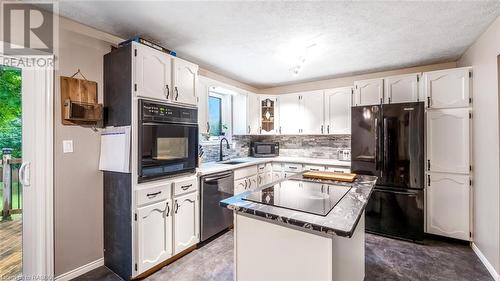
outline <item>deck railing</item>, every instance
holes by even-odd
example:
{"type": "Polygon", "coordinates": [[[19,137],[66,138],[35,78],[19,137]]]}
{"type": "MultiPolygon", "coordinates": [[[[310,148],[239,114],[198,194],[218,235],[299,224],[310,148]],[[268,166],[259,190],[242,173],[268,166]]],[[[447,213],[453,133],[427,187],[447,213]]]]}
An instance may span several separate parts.
{"type": "Polygon", "coordinates": [[[22,163],[22,159],[18,159],[7,157],[6,158],[4,153],[3,159],[0,159],[0,187],[2,192],[1,197],[2,206],[1,211],[3,220],[10,219],[12,214],[18,214],[22,212],[22,187],[19,181],[19,169],[22,163]]]}

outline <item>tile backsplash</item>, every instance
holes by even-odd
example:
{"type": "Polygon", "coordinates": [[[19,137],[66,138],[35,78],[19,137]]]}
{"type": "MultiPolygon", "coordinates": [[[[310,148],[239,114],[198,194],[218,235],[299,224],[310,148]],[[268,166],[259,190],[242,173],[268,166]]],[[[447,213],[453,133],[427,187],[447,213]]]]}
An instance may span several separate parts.
{"type": "MultiPolygon", "coordinates": [[[[227,159],[249,156],[250,150],[250,143],[253,141],[276,141],[280,143],[280,156],[297,157],[322,158],[327,159],[338,159],[338,151],[341,149],[350,149],[350,145],[351,135],[267,135],[238,135],[232,137],[232,142],[231,149],[227,149],[224,142],[223,149],[227,159]]],[[[211,162],[219,160],[219,144],[209,143],[201,144],[204,154],[202,158],[202,162],[211,162]]]]}

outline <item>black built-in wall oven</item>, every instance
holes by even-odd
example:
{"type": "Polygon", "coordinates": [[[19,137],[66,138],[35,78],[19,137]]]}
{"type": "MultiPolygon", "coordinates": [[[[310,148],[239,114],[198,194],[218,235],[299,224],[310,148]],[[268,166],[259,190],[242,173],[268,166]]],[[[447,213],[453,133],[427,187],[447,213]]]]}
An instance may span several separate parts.
{"type": "Polygon", "coordinates": [[[139,100],[138,142],[139,142],[138,157],[138,181],[142,182],[183,173],[194,172],[198,163],[198,138],[197,109],[195,108],[143,100],[139,100]]]}

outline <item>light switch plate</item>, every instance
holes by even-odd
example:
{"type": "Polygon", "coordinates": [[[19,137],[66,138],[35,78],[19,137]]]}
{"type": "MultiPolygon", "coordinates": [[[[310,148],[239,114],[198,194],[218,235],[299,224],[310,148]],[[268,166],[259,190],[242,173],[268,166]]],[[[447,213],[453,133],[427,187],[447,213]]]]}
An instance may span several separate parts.
{"type": "Polygon", "coordinates": [[[73,153],[73,141],[71,140],[63,140],[63,153],[73,153]]]}

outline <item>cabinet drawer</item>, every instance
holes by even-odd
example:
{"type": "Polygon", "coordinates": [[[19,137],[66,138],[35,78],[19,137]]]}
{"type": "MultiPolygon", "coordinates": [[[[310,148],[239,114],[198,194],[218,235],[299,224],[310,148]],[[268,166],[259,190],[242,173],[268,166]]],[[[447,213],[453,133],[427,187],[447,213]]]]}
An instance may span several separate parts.
{"type": "Polygon", "coordinates": [[[176,196],[192,192],[197,191],[197,187],[198,185],[196,176],[193,177],[185,178],[173,181],[174,196],[176,196]]]}
{"type": "Polygon", "coordinates": [[[340,167],[330,166],[326,168],[326,171],[338,173],[350,173],[350,169],[348,168],[340,167]]]}
{"type": "Polygon", "coordinates": [[[290,163],[284,163],[283,166],[284,171],[287,172],[297,173],[298,172],[302,172],[302,164],[290,163]]]}
{"type": "Polygon", "coordinates": [[[307,170],[314,171],[324,171],[325,169],[325,167],[324,166],[314,165],[305,165],[304,167],[304,171],[309,171],[307,170]]]}
{"type": "Polygon", "coordinates": [[[258,167],[258,173],[262,173],[271,172],[272,170],[272,164],[270,163],[266,163],[264,164],[259,164],[258,167]]]}
{"type": "Polygon", "coordinates": [[[164,200],[171,198],[170,192],[171,192],[171,183],[163,183],[161,184],[152,185],[146,188],[136,191],[136,205],[139,206],[156,202],[164,200]]]}
{"type": "Polygon", "coordinates": [[[283,170],[283,164],[279,162],[273,162],[272,165],[272,171],[275,172],[282,172],[283,170]]]}
{"type": "Polygon", "coordinates": [[[236,179],[240,179],[245,177],[249,177],[257,174],[257,165],[247,167],[234,170],[234,178],[236,179]]]}

